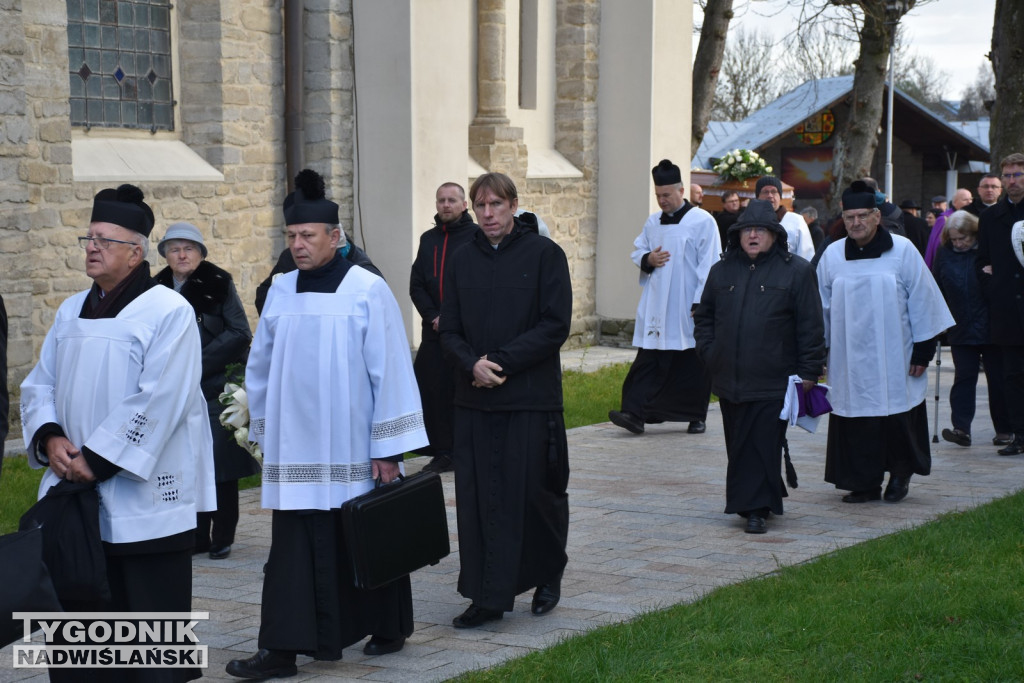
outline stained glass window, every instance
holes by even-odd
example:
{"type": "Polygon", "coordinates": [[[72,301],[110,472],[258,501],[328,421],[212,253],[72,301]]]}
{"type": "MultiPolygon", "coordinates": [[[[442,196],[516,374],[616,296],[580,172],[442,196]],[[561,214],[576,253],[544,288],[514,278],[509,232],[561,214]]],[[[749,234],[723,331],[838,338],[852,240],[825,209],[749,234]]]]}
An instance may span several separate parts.
{"type": "Polygon", "coordinates": [[[810,145],[820,145],[829,139],[834,131],[835,127],[835,120],[831,109],[825,109],[797,126],[794,131],[797,135],[801,142],[810,145]]]}
{"type": "Polygon", "coordinates": [[[171,26],[171,3],[167,0],[67,0],[71,124],[80,127],[117,127],[168,131],[174,128],[170,42],[171,26]]]}

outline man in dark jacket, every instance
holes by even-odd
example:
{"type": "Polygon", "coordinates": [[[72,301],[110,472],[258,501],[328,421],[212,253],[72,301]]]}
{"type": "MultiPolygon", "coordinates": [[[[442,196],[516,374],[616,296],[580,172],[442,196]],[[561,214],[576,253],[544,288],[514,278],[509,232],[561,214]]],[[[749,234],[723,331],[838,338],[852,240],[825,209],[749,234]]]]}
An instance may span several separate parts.
{"type": "Polygon", "coordinates": [[[563,412],[559,349],[568,337],[572,314],[571,280],[565,254],[555,241],[538,236],[534,215],[513,216],[518,205],[516,185],[504,174],[490,172],[477,178],[469,192],[480,227],[471,241],[451,257],[439,327],[442,347],[456,368],[454,458],[460,557],[459,592],[473,602],[453,623],[456,628],[470,628],[498,619],[513,608],[515,595],[535,587],[531,611],[536,615],[549,613],[559,601],[568,530],[568,457],[563,412]]]}
{"type": "Polygon", "coordinates": [[[979,218],[983,211],[997,203],[1002,192],[1002,187],[999,176],[995,174],[990,173],[985,175],[981,178],[977,191],[977,195],[969,205],[963,208],[979,218]]]}
{"type": "Polygon", "coordinates": [[[445,290],[444,272],[451,256],[457,249],[471,240],[478,229],[468,212],[464,188],[455,182],[446,182],[437,189],[434,227],[421,235],[418,252],[411,270],[409,294],[422,319],[422,337],[415,359],[414,368],[423,406],[425,427],[431,444],[421,451],[433,459],[423,469],[428,471],[447,472],[453,469],[451,455],[452,445],[454,385],[453,367],[444,359],[438,333],[441,307],[445,290]]]}
{"type": "Polygon", "coordinates": [[[923,257],[926,253],[927,245],[931,229],[928,225],[925,219],[921,218],[919,214],[921,207],[914,199],[906,199],[899,205],[903,213],[904,226],[907,238],[911,240],[923,257]]]}
{"type": "Polygon", "coordinates": [[[734,190],[725,190],[722,195],[723,210],[713,214],[719,230],[720,239],[723,250],[727,248],[727,236],[729,228],[736,222],[741,212],[740,203],[740,198],[738,192],[734,190]]]}
{"type": "Polygon", "coordinates": [[[1020,303],[1024,297],[1024,255],[1021,248],[1024,224],[1024,153],[1014,153],[1001,160],[1001,171],[1005,195],[995,206],[983,212],[979,220],[979,241],[976,265],[981,286],[989,301],[991,313],[991,342],[1001,348],[1005,371],[1005,385],[1006,401],[1014,434],[1014,441],[997,452],[1001,455],[1015,455],[1024,453],[1024,306],[1020,303]]]}
{"type": "Polygon", "coordinates": [[[780,418],[791,376],[800,376],[803,391],[810,390],[824,370],[825,350],[822,310],[814,271],[806,260],[794,257],[787,249],[787,234],[768,201],[753,200],[728,233],[729,245],[722,260],[711,268],[695,318],[696,350],[713,375],[713,391],[719,396],[725,431],[728,462],[725,513],[736,513],[747,518],[746,533],[765,533],[768,513],[782,514],[786,493],[781,474],[781,453],[787,422],[780,418]]]}

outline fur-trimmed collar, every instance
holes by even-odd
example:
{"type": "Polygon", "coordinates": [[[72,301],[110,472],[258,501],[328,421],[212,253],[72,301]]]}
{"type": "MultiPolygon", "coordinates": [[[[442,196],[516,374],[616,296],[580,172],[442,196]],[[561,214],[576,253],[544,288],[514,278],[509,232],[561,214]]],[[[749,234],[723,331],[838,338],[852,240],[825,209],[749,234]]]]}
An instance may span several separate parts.
{"type": "MultiPolygon", "coordinates": [[[[230,291],[231,275],[226,271],[205,260],[200,262],[198,266],[182,287],[180,293],[193,307],[199,313],[208,313],[215,312],[226,300],[230,291]]],[[[173,273],[168,265],[155,276],[155,280],[159,283],[173,289],[173,273]]]]}

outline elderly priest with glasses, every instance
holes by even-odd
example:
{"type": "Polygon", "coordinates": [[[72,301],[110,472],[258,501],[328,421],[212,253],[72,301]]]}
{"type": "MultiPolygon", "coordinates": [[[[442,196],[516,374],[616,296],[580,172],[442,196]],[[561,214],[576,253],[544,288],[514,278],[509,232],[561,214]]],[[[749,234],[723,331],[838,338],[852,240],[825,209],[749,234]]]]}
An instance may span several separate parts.
{"type": "Polygon", "coordinates": [[[817,270],[829,354],[827,365],[831,404],[824,480],[850,492],[841,499],[848,504],[881,500],[895,504],[907,496],[912,474],[929,475],[931,465],[925,396],[928,384],[926,367],[935,354],[935,337],[955,324],[936,283],[915,245],[907,239],[880,228],[881,218],[873,191],[862,181],[856,181],[842,194],[842,216],[848,236],[830,244],[822,254],[817,270]],[[886,471],[891,475],[883,495],[881,486],[886,471]]]}
{"type": "MultiPolygon", "coordinates": [[[[215,509],[215,497],[211,431],[200,383],[202,371],[200,338],[192,307],[178,293],[154,283],[147,263],[148,237],[154,226],[153,213],[139,188],[127,184],[100,191],[95,197],[87,235],[77,238],[85,251],[85,270],[94,285],[64,300],[42,345],[39,361],[21,385],[22,423],[31,467],[47,469],[39,486],[40,497],[61,479],[77,482],[97,482],[100,496],[99,522],[112,600],[61,600],[66,611],[113,612],[189,612],[193,585],[191,559],[196,513],[215,509]]],[[[110,669],[90,678],[87,669],[51,669],[51,680],[109,680],[110,669]]],[[[167,680],[190,680],[201,676],[200,669],[172,669],[167,680]]]]}

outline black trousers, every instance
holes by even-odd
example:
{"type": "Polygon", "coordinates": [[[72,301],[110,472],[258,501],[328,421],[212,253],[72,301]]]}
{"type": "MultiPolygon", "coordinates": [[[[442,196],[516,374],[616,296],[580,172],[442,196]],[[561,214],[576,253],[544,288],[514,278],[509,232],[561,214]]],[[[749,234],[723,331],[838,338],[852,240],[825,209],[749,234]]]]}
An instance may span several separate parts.
{"type": "Polygon", "coordinates": [[[777,515],[783,514],[783,499],[787,494],[782,477],[782,445],[788,422],[778,419],[784,403],[783,399],[734,403],[720,398],[719,404],[722,413],[728,459],[725,513],[743,513],[766,509],[777,515]]]}
{"type": "Polygon", "coordinates": [[[217,482],[216,489],[217,510],[212,512],[197,512],[196,551],[204,551],[211,548],[220,548],[233,544],[237,525],[240,516],[239,511],[239,493],[237,480],[217,482]]]}
{"type": "MultiPolygon", "coordinates": [[[[61,601],[66,612],[191,612],[192,582],[192,568],[191,551],[185,550],[134,555],[106,554],[108,580],[113,598],[107,603],[91,601],[61,601]]],[[[50,681],[73,683],[178,683],[202,677],[202,669],[96,668],[49,668],[50,681]]]]}
{"type": "Polygon", "coordinates": [[[342,658],[342,649],[370,635],[392,639],[411,635],[414,627],[411,584],[408,576],[374,590],[356,589],[346,546],[339,510],[321,511],[275,511],[272,520],[272,538],[269,558],[265,569],[258,647],[306,654],[320,660],[336,660],[342,658]]]}
{"type": "Polygon", "coordinates": [[[1005,378],[1004,389],[1007,409],[1011,426],[1017,439],[1024,439],[1024,346],[1001,346],[1005,378]]]}
{"type": "Polygon", "coordinates": [[[925,401],[910,410],[895,415],[871,417],[844,417],[830,413],[827,443],[825,481],[834,484],[836,488],[854,491],[866,491],[881,486],[886,472],[902,477],[917,474],[926,475],[930,473],[931,461],[927,412],[925,401]]]}
{"type": "Polygon", "coordinates": [[[667,351],[639,349],[622,387],[622,410],[633,414],[650,423],[706,420],[711,391],[711,377],[693,349],[682,351],[667,351]]]}

